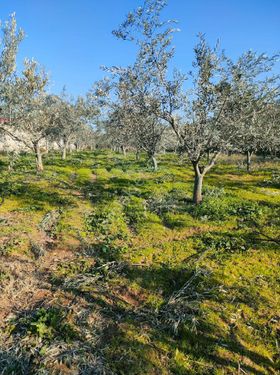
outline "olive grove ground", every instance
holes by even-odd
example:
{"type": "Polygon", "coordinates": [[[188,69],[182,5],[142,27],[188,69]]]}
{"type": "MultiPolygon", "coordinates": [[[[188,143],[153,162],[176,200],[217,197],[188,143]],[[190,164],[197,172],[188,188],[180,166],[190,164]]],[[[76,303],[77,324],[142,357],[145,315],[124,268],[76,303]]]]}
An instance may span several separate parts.
{"type": "Polygon", "coordinates": [[[1,291],[0,314],[1,333],[0,350],[0,373],[7,374],[259,374],[276,374],[279,370],[279,161],[254,160],[253,171],[248,174],[239,155],[224,159],[205,180],[204,201],[197,207],[191,203],[193,171],[172,154],[161,155],[158,173],[149,170],[144,159],[136,162],[133,155],[123,156],[109,151],[72,154],[68,160],[61,160],[59,156],[48,155],[45,160],[46,168],[43,174],[35,174],[33,160],[29,155],[22,155],[13,164],[13,170],[8,171],[8,156],[0,156],[1,179],[0,234],[0,287],[1,291]]]}

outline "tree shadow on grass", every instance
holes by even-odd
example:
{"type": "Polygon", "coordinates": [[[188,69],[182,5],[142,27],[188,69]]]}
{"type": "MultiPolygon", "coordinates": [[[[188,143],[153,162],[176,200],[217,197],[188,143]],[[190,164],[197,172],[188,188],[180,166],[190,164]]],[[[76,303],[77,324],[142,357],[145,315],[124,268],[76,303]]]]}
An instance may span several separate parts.
{"type": "Polygon", "coordinates": [[[132,180],[124,178],[112,177],[107,181],[97,178],[97,180],[84,182],[79,185],[79,187],[85,196],[89,197],[93,203],[104,203],[108,201],[111,201],[117,198],[130,196],[133,195],[140,197],[147,197],[147,193],[145,190],[145,186],[146,182],[142,180],[132,180]]]}
{"type": "MultiPolygon", "coordinates": [[[[127,264],[122,268],[121,276],[127,280],[126,285],[133,285],[137,284],[146,292],[160,293],[166,302],[156,309],[152,306],[142,297],[132,304],[123,298],[115,284],[111,284],[110,279],[100,280],[93,285],[66,287],[67,291],[85,299],[89,305],[100,307],[104,319],[109,321],[115,325],[115,329],[107,331],[102,341],[102,349],[106,354],[107,359],[119,373],[134,374],[151,373],[155,367],[156,359],[162,364],[167,357],[172,358],[177,348],[194,363],[193,370],[188,373],[214,374],[216,369],[234,369],[238,371],[239,365],[245,371],[252,374],[261,375],[276,373],[276,365],[267,357],[245,347],[238,337],[238,329],[229,322],[225,321],[225,325],[230,326],[227,334],[218,324],[208,320],[208,315],[205,305],[231,303],[234,309],[240,302],[257,309],[259,302],[256,295],[246,300],[244,294],[248,295],[249,291],[238,286],[228,296],[219,294],[219,283],[211,273],[196,279],[192,286],[193,290],[190,294],[184,297],[187,304],[199,296],[204,296],[198,300],[193,313],[198,323],[197,328],[193,331],[191,320],[182,321],[176,333],[170,323],[170,316],[174,315],[175,320],[182,314],[179,309],[183,305],[173,306],[169,311],[168,300],[172,295],[182,289],[194,274],[195,269],[183,270],[174,269],[167,267],[160,267],[134,266],[127,264]],[[203,372],[203,366],[196,371],[195,362],[201,362],[207,365],[207,371],[203,372]],[[232,294],[240,294],[242,298],[232,302],[232,294]],[[116,358],[129,358],[130,366],[127,367],[127,361],[116,358]],[[153,360],[148,354],[150,350],[154,351],[153,360]],[[226,350],[226,354],[221,354],[220,350],[226,350]],[[205,289],[210,289],[209,293],[205,293],[205,289]],[[166,349],[162,352],[162,348],[164,344],[166,349]],[[147,340],[140,339],[147,336],[147,340]]],[[[182,373],[172,359],[170,363],[168,359],[166,366],[170,366],[174,369],[172,373],[182,373]]],[[[60,284],[53,287],[66,290],[62,279],[60,284]]]]}
{"type": "Polygon", "coordinates": [[[1,160],[0,158],[0,171],[1,173],[5,171],[6,169],[7,171],[8,163],[6,160],[1,160]]]}
{"type": "MultiPolygon", "coordinates": [[[[108,373],[133,375],[140,374],[160,374],[169,369],[170,373],[179,374],[215,374],[217,369],[238,371],[238,367],[251,374],[260,375],[276,373],[276,368],[270,359],[256,352],[245,347],[240,340],[235,326],[231,326],[227,334],[220,330],[218,326],[209,320],[203,309],[202,304],[209,300],[217,301],[220,296],[208,294],[198,307],[197,316],[199,324],[195,333],[187,322],[183,322],[176,334],[166,322],[165,311],[166,303],[157,311],[150,308],[141,297],[133,304],[124,297],[114,283],[110,285],[110,277],[91,284],[66,287],[63,280],[58,284],[53,284],[54,291],[66,294],[74,301],[76,297],[85,310],[85,305],[88,313],[97,309],[101,317],[102,327],[99,331],[98,345],[93,345],[86,335],[79,337],[80,347],[86,348],[91,353],[102,352],[108,373]],[[191,370],[182,370],[174,358],[177,349],[185,355],[191,365],[191,370]],[[227,354],[221,354],[220,349],[226,350],[227,354]]],[[[141,283],[141,287],[153,291],[163,288],[166,301],[171,294],[179,290],[190,279],[192,271],[183,272],[165,267],[163,271],[152,267],[140,267],[135,268],[127,264],[122,270],[122,277],[126,277],[129,285],[133,282],[141,283]],[[149,281],[153,277],[154,282],[149,281]]],[[[218,284],[212,275],[208,275],[206,281],[201,279],[195,286],[195,293],[201,293],[207,282],[207,286],[218,284]]],[[[37,351],[30,364],[38,366],[40,359],[40,351],[37,351]]],[[[22,312],[17,316],[34,316],[35,307],[33,311],[22,312]]],[[[85,331],[93,328],[88,323],[83,321],[85,331]]],[[[8,363],[4,353],[2,357],[2,363],[8,363]]],[[[52,342],[43,342],[47,348],[52,342]]],[[[72,280],[78,279],[75,275],[72,280]]],[[[34,373],[39,368],[35,367],[34,373]]],[[[19,339],[19,335],[15,339],[19,339]]]]}
{"type": "MultiPolygon", "coordinates": [[[[54,206],[62,207],[67,206],[73,204],[73,200],[69,197],[65,196],[58,192],[54,191],[48,191],[48,190],[36,185],[27,183],[23,183],[16,186],[11,186],[7,196],[12,196],[26,204],[33,205],[38,205],[38,203],[43,203],[48,204],[54,206]]],[[[1,185],[0,188],[1,191],[1,185]]]]}
{"type": "Polygon", "coordinates": [[[0,373],[4,375],[26,375],[34,373],[31,368],[30,363],[30,356],[28,353],[20,352],[16,347],[12,348],[5,348],[0,346],[0,373]]]}

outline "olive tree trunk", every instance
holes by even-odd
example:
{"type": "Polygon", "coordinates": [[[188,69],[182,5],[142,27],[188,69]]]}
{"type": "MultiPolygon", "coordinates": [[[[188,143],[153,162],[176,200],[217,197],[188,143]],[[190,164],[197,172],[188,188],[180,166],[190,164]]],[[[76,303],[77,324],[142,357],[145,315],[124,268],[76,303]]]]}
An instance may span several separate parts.
{"type": "Polygon", "coordinates": [[[156,158],[155,155],[151,154],[153,155],[149,155],[149,159],[152,165],[153,171],[157,171],[158,169],[158,163],[156,158]]]}
{"type": "Polygon", "coordinates": [[[204,177],[206,174],[208,172],[213,168],[216,162],[216,161],[220,154],[220,151],[216,151],[211,157],[207,165],[203,166],[200,166],[199,163],[201,157],[195,160],[192,160],[192,163],[195,175],[194,181],[193,198],[193,203],[197,205],[201,203],[203,199],[202,193],[203,181],[204,177]]]}
{"type": "Polygon", "coordinates": [[[251,159],[253,152],[249,151],[247,151],[246,156],[246,162],[247,172],[250,172],[251,170],[251,159]]]}
{"type": "Polygon", "coordinates": [[[67,155],[67,146],[64,144],[62,152],[62,159],[65,160],[67,155]]]}
{"type": "Polygon", "coordinates": [[[158,169],[158,164],[157,160],[155,156],[153,156],[152,159],[153,167],[154,171],[157,171],[158,169]]]}
{"type": "Polygon", "coordinates": [[[63,140],[62,156],[62,159],[65,160],[67,156],[67,152],[69,143],[65,137],[63,140]]]}
{"type": "Polygon", "coordinates": [[[42,172],[44,169],[42,155],[39,144],[39,142],[35,142],[33,143],[34,149],[36,160],[36,166],[37,172],[42,172]]]}
{"type": "Polygon", "coordinates": [[[127,152],[126,147],[122,145],[121,148],[121,150],[124,156],[126,156],[127,152]]]}
{"type": "Polygon", "coordinates": [[[193,203],[197,205],[201,203],[203,198],[202,195],[202,191],[204,174],[200,172],[198,166],[195,169],[195,177],[194,181],[193,198],[193,203]]]}

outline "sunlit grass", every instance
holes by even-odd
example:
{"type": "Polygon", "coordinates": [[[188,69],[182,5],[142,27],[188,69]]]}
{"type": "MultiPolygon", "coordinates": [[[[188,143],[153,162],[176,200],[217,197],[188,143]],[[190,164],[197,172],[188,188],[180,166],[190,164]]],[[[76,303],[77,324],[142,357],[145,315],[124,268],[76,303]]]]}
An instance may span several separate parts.
{"type": "MultiPolygon", "coordinates": [[[[251,216],[277,215],[280,201],[279,187],[269,183],[273,173],[279,169],[279,162],[254,160],[255,169],[249,174],[239,165],[240,157],[224,158],[205,179],[205,202],[196,208],[191,204],[193,171],[188,163],[180,162],[175,154],[160,155],[158,172],[152,173],[144,158],[136,162],[133,155],[124,156],[107,151],[89,153],[74,153],[65,161],[60,160],[59,155],[46,156],[44,173],[36,176],[32,160],[27,154],[21,158],[13,171],[8,174],[5,156],[1,156],[1,193],[4,199],[0,207],[0,248],[3,261],[9,264],[19,260],[33,262],[50,285],[52,298],[40,302],[48,306],[56,303],[74,307],[71,313],[56,314],[66,327],[70,326],[76,334],[65,337],[67,347],[78,347],[83,351],[90,346],[92,355],[101,349],[107,368],[118,374],[236,374],[240,366],[246,373],[276,374],[279,368],[277,360],[277,338],[279,295],[279,255],[276,242],[255,239],[253,231],[239,220],[251,216]],[[176,332],[170,322],[165,320],[166,307],[171,296],[183,286],[197,270],[203,270],[202,276],[192,285],[194,296],[203,294],[203,298],[197,303],[193,321],[183,321],[176,332]],[[49,234],[43,231],[40,224],[48,213],[57,211],[59,215],[45,254],[39,260],[35,260],[30,245],[31,241],[44,245],[49,234]],[[100,338],[98,344],[92,341],[89,330],[100,338]],[[58,260],[52,261],[52,250],[58,256],[58,260]],[[66,258],[59,258],[60,250],[66,258]]],[[[37,350],[33,364],[35,368],[43,358],[45,368],[50,369],[48,351],[52,345],[64,345],[63,331],[51,335],[42,333],[44,351],[37,350]]],[[[24,329],[29,323],[25,321],[23,327],[18,327],[17,336],[11,327],[9,340],[14,340],[14,345],[26,350],[24,329]]],[[[15,277],[8,267],[0,270],[0,281],[4,286],[15,277]]],[[[47,332],[53,332],[52,320],[40,321],[37,326],[47,332]]],[[[35,349],[39,346],[38,332],[33,328],[29,334],[35,349]]],[[[82,365],[71,357],[66,360],[71,371],[75,371],[82,365]]],[[[264,229],[268,235],[275,236],[280,230],[272,224],[264,229]]],[[[26,318],[37,323],[38,310],[32,305],[34,312],[26,318]]],[[[13,324],[6,320],[6,330],[13,324]]],[[[46,316],[52,316],[56,306],[46,316]]],[[[17,277],[23,277],[23,269],[17,277]]]]}

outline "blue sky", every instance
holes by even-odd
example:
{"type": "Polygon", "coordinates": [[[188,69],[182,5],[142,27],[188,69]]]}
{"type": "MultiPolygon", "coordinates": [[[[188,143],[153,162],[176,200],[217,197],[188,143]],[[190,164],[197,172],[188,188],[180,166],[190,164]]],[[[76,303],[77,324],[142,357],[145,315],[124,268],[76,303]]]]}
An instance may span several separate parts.
{"type": "MultiPolygon", "coordinates": [[[[89,89],[94,81],[101,78],[104,74],[100,69],[100,65],[127,65],[133,61],[135,50],[129,42],[125,42],[115,39],[111,31],[119,25],[128,11],[142,4],[142,0],[0,0],[0,19],[5,21],[12,12],[16,12],[18,23],[26,31],[26,38],[20,47],[19,62],[25,57],[33,57],[39,61],[50,74],[52,83],[50,88],[51,92],[60,92],[65,84],[68,92],[74,95],[82,95],[89,89]]],[[[214,43],[219,37],[222,46],[228,55],[234,58],[241,54],[244,50],[250,49],[271,54],[280,49],[280,0],[169,0],[169,4],[164,13],[165,17],[178,19],[181,32],[176,34],[174,41],[176,48],[176,55],[173,64],[183,71],[190,70],[196,36],[199,32],[205,33],[209,42],[214,43]]],[[[276,70],[280,71],[279,64],[276,70]]]]}

